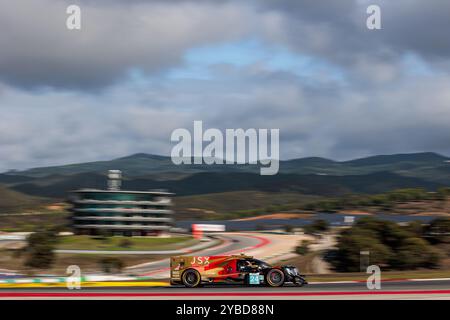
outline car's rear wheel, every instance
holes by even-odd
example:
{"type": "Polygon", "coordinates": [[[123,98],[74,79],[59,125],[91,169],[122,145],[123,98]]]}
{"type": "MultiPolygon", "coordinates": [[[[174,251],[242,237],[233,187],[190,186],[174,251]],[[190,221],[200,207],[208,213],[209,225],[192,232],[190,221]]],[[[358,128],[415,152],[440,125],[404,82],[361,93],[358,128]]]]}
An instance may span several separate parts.
{"type": "Polygon", "coordinates": [[[266,273],[266,282],[269,286],[276,287],[282,286],[284,283],[285,277],[283,271],[278,269],[272,269],[266,273]]]}
{"type": "Polygon", "coordinates": [[[192,269],[189,269],[184,272],[182,276],[182,281],[185,286],[190,288],[199,286],[201,279],[200,273],[196,270],[192,269]]]}

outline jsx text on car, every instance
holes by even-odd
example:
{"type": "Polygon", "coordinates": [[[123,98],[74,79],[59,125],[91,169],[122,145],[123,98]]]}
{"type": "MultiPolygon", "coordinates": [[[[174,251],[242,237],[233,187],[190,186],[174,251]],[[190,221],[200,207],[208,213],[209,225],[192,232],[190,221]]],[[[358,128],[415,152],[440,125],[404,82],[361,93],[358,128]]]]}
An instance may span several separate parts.
{"type": "Polygon", "coordinates": [[[170,283],[173,285],[182,284],[188,287],[196,287],[203,284],[210,283],[224,283],[254,285],[266,285],[274,287],[278,287],[289,282],[301,286],[307,283],[305,276],[300,274],[296,267],[288,265],[282,266],[272,266],[251,256],[242,255],[220,256],[181,256],[171,257],[171,266],[170,283]]]}

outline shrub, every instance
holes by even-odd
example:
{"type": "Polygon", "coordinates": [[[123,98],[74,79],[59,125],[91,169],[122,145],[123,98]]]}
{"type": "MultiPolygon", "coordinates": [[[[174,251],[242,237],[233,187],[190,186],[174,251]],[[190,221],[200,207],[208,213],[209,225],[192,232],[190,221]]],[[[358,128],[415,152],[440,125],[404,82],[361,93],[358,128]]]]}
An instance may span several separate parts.
{"type": "Polygon", "coordinates": [[[409,226],[402,227],[393,222],[378,220],[370,217],[366,217],[357,221],[353,227],[342,232],[338,240],[336,258],[333,263],[336,268],[340,271],[358,271],[360,266],[360,251],[370,251],[369,259],[371,264],[376,264],[384,267],[388,269],[410,269],[435,267],[439,264],[441,257],[440,252],[423,239],[420,233],[422,229],[421,225],[413,224],[409,226]]]}
{"type": "Polygon", "coordinates": [[[288,224],[284,226],[285,232],[288,233],[292,233],[294,229],[295,228],[291,225],[288,224]]]}
{"type": "Polygon", "coordinates": [[[430,222],[430,223],[425,229],[425,234],[427,238],[428,239],[433,243],[450,243],[450,219],[448,218],[437,218],[430,222]]]}
{"type": "Polygon", "coordinates": [[[322,219],[316,219],[318,220],[314,220],[311,224],[307,225],[303,228],[305,233],[310,234],[321,233],[325,232],[329,229],[329,225],[327,221],[322,219]]]}
{"type": "Polygon", "coordinates": [[[360,251],[370,251],[370,264],[376,264],[382,266],[387,264],[392,255],[391,249],[376,239],[369,236],[350,232],[341,237],[338,244],[338,248],[336,254],[335,266],[337,270],[342,271],[356,272],[360,271],[360,251]]]}
{"type": "Polygon", "coordinates": [[[54,251],[53,251],[57,242],[57,235],[54,230],[50,229],[45,229],[34,232],[30,235],[27,240],[27,245],[24,250],[24,252],[26,255],[25,266],[32,268],[43,269],[47,269],[53,264],[55,256],[54,251]]]}
{"type": "Polygon", "coordinates": [[[417,221],[411,221],[405,228],[406,230],[411,233],[418,237],[422,237],[424,234],[424,227],[421,222],[417,221]]]}
{"type": "Polygon", "coordinates": [[[436,267],[439,262],[440,258],[439,252],[422,239],[418,238],[407,238],[397,251],[391,262],[392,266],[398,269],[414,269],[418,267],[436,267]]]}
{"type": "Polygon", "coordinates": [[[295,249],[295,253],[299,254],[300,255],[304,255],[308,253],[309,251],[309,247],[310,241],[306,240],[304,240],[300,242],[300,246],[299,244],[295,249]]]}

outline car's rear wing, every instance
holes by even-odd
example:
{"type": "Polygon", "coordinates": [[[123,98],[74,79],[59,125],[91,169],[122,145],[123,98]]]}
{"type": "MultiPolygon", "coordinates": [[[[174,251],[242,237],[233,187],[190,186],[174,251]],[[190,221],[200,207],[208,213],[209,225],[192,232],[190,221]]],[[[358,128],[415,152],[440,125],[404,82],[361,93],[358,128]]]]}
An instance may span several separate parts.
{"type": "Polygon", "coordinates": [[[172,268],[176,268],[183,269],[191,266],[194,267],[199,267],[209,265],[210,261],[222,258],[229,258],[226,256],[222,256],[224,257],[218,256],[175,256],[170,258],[170,266],[172,270],[172,268]]]}

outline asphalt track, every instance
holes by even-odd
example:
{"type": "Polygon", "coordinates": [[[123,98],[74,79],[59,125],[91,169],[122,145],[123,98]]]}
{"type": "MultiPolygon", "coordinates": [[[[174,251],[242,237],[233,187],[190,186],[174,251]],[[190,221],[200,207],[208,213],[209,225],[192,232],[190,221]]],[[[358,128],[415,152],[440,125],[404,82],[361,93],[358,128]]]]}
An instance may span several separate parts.
{"type": "MultiPolygon", "coordinates": [[[[133,283],[123,283],[119,286],[105,286],[101,283],[91,287],[86,286],[79,290],[70,290],[63,287],[37,287],[0,288],[0,299],[115,299],[119,300],[128,299],[132,300],[145,299],[154,300],[158,299],[167,300],[204,300],[208,299],[221,300],[249,300],[272,299],[288,300],[299,299],[303,300],[310,299],[343,299],[347,300],[366,299],[446,299],[450,300],[450,279],[444,280],[394,281],[383,281],[380,290],[371,290],[367,289],[365,282],[354,282],[312,283],[303,287],[292,286],[287,285],[281,288],[256,287],[229,285],[206,286],[199,288],[189,289],[181,286],[173,287],[148,282],[149,286],[141,282],[139,286],[133,286],[133,283]]],[[[199,255],[219,255],[236,254],[248,250],[263,247],[268,244],[268,239],[259,236],[235,233],[230,235],[224,234],[220,235],[223,241],[221,245],[202,250],[195,253],[199,255]]],[[[168,272],[168,259],[146,264],[134,269],[140,274],[152,276],[163,275],[168,272]]]]}
{"type": "Polygon", "coordinates": [[[369,299],[441,299],[450,300],[450,280],[422,280],[418,281],[383,281],[380,290],[368,290],[365,283],[315,283],[300,287],[289,285],[279,288],[236,286],[237,285],[206,286],[199,288],[190,289],[179,286],[175,287],[107,287],[83,288],[79,290],[71,290],[63,288],[16,288],[0,289],[0,299],[125,299],[138,300],[142,299],[183,300],[252,300],[269,299],[292,300],[342,299],[346,300],[369,299]]]}
{"type": "MultiPolygon", "coordinates": [[[[238,254],[247,250],[255,248],[259,246],[263,246],[267,244],[267,239],[255,236],[242,234],[221,234],[217,237],[224,241],[221,245],[201,250],[196,252],[195,255],[221,255],[238,254]]],[[[166,278],[168,274],[170,261],[167,258],[162,260],[146,264],[142,264],[142,266],[131,269],[134,274],[138,274],[144,276],[153,276],[157,279],[159,275],[162,278],[166,278]]]]}

